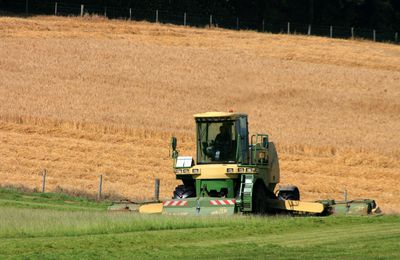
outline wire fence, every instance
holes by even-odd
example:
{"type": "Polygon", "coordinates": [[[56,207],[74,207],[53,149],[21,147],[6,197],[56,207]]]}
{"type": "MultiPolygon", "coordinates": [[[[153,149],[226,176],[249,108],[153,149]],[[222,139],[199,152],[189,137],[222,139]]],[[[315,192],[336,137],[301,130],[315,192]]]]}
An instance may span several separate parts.
{"type": "Polygon", "coordinates": [[[399,33],[381,28],[372,29],[326,25],[302,24],[289,22],[269,23],[268,18],[260,19],[243,19],[234,16],[213,14],[187,13],[188,12],[178,13],[173,11],[144,9],[124,8],[113,6],[88,5],[54,2],[53,3],[34,0],[16,0],[9,3],[0,5],[1,10],[17,13],[22,13],[26,15],[48,15],[71,16],[97,15],[106,17],[110,19],[119,19],[139,21],[143,21],[170,24],[199,27],[215,27],[236,30],[253,30],[261,32],[322,36],[323,37],[350,39],[365,39],[375,41],[399,44],[399,33]]]}
{"type": "MultiPolygon", "coordinates": [[[[44,193],[50,192],[55,193],[63,193],[71,195],[89,198],[94,198],[100,201],[104,199],[123,200],[127,200],[129,199],[125,197],[111,188],[107,188],[107,183],[110,184],[106,178],[107,176],[102,174],[98,175],[98,180],[92,176],[86,179],[82,180],[82,183],[86,183],[86,188],[83,187],[79,188],[68,189],[69,185],[64,186],[64,180],[59,178],[52,178],[51,174],[44,168],[38,175],[37,183],[32,189],[28,188],[30,186],[24,186],[23,184],[15,185],[9,184],[4,186],[0,185],[0,188],[9,187],[17,188],[21,188],[25,190],[44,193]],[[48,185],[50,179],[51,186],[49,189],[48,185]],[[104,184],[106,187],[104,190],[104,184]],[[92,186],[89,189],[88,186],[92,186]],[[92,188],[98,186],[94,189],[92,188]]],[[[160,190],[161,182],[159,178],[156,178],[153,180],[149,179],[149,182],[154,181],[154,191],[153,196],[142,196],[139,198],[131,198],[130,200],[135,199],[136,202],[160,202],[160,190]]]]}

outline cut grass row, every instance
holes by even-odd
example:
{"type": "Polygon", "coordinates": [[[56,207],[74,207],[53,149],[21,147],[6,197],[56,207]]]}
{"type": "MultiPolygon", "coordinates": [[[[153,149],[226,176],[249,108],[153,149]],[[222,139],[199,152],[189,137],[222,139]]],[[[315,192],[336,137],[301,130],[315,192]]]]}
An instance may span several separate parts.
{"type": "MultiPolygon", "coordinates": [[[[38,209],[28,206],[24,208],[18,203],[25,200],[29,202],[34,197],[40,196],[36,194],[18,194],[18,191],[1,190],[0,199],[11,195],[17,197],[14,205],[0,206],[0,256],[10,258],[107,258],[111,257],[126,258],[222,258],[271,258],[275,259],[286,258],[344,258],[348,259],[383,258],[399,258],[398,246],[400,241],[400,218],[396,216],[362,217],[268,217],[246,216],[216,217],[209,218],[201,217],[188,217],[146,216],[129,213],[111,213],[103,210],[104,204],[75,198],[77,205],[85,206],[88,202],[93,205],[87,209],[97,208],[101,210],[68,211],[63,208],[46,208],[38,209]]],[[[60,205],[74,198],[66,200],[60,199],[63,195],[47,194],[48,200],[40,203],[53,205],[56,200],[60,205]]]]}
{"type": "Polygon", "coordinates": [[[393,217],[306,218],[272,217],[252,217],[236,216],[228,218],[177,218],[157,216],[146,217],[129,214],[108,214],[104,212],[74,212],[39,210],[35,215],[21,209],[8,212],[17,217],[18,222],[9,223],[9,215],[1,215],[9,229],[1,227],[0,254],[6,257],[37,258],[105,258],[111,257],[126,258],[212,258],[263,258],[267,257],[280,258],[399,258],[398,246],[400,239],[400,226],[398,217],[393,217]],[[9,226],[14,226],[15,230],[11,231],[9,226]],[[26,223],[21,226],[16,223],[26,223]]]}

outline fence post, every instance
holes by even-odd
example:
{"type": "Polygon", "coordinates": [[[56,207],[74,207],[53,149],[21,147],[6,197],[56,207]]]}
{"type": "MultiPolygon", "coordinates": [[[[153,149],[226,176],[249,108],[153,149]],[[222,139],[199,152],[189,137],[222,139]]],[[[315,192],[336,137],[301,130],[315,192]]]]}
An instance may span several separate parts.
{"type": "Polygon", "coordinates": [[[396,32],[395,35],[395,41],[397,44],[398,40],[398,32],[396,32]]]}
{"type": "Polygon", "coordinates": [[[334,37],[333,36],[333,26],[330,26],[330,38],[334,37]]]}
{"type": "Polygon", "coordinates": [[[82,17],[84,13],[84,6],[82,3],[81,7],[81,11],[80,16],[82,17]]]}
{"type": "Polygon", "coordinates": [[[129,19],[131,22],[132,18],[132,8],[129,8],[129,19]]]}
{"type": "Polygon", "coordinates": [[[262,23],[262,31],[265,32],[265,21],[263,18],[262,23]]]}
{"type": "Polygon", "coordinates": [[[309,24],[308,27],[308,34],[310,37],[311,33],[311,24],[309,24]]]}
{"type": "Polygon", "coordinates": [[[354,39],[354,27],[351,27],[351,38],[354,39]]]}
{"type": "Polygon", "coordinates": [[[45,169],[43,170],[42,179],[42,193],[46,192],[45,191],[46,181],[47,170],[45,169]]]}
{"type": "Polygon", "coordinates": [[[184,26],[186,26],[187,22],[187,15],[185,11],[184,13],[184,26]]]}
{"type": "Polygon", "coordinates": [[[158,10],[156,10],[156,22],[157,24],[159,19],[158,16],[158,10]]]}
{"type": "Polygon", "coordinates": [[[211,14],[210,17],[209,25],[210,29],[213,23],[213,18],[211,14]]]}
{"type": "Polygon", "coordinates": [[[154,197],[156,201],[159,201],[159,197],[160,185],[160,181],[157,177],[155,180],[155,184],[154,197]]]}
{"type": "Polygon", "coordinates": [[[240,18],[236,17],[236,29],[239,30],[239,19],[240,18]]]}
{"type": "Polygon", "coordinates": [[[103,178],[101,174],[99,177],[98,195],[98,200],[101,200],[102,194],[102,184],[103,178]]]}
{"type": "Polygon", "coordinates": [[[290,22],[288,22],[287,25],[287,34],[290,34],[290,22]]]}
{"type": "Polygon", "coordinates": [[[104,10],[104,16],[107,17],[107,7],[105,7],[104,10]]]}
{"type": "Polygon", "coordinates": [[[56,1],[55,4],[55,8],[54,15],[57,16],[57,7],[58,3],[56,1]]]}
{"type": "Polygon", "coordinates": [[[26,0],[25,11],[25,12],[27,16],[29,11],[28,6],[29,8],[28,4],[28,0],[26,0]]]}
{"type": "Polygon", "coordinates": [[[375,43],[376,39],[376,31],[374,28],[373,33],[373,40],[375,43]]]}

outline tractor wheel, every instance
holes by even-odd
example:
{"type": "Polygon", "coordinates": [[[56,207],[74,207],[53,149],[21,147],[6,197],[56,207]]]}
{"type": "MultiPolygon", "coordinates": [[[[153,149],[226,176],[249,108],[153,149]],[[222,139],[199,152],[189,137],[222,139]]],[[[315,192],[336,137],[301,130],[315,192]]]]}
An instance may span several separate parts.
{"type": "Polygon", "coordinates": [[[173,193],[173,195],[172,199],[183,199],[191,197],[195,197],[195,191],[194,187],[190,186],[180,185],[178,185],[173,193]]]}
{"type": "Polygon", "coordinates": [[[265,186],[264,188],[262,184],[257,184],[259,185],[256,185],[253,191],[253,203],[252,201],[253,213],[256,214],[260,214],[260,215],[268,213],[267,212],[267,205],[266,200],[267,196],[265,186]]]}
{"type": "Polygon", "coordinates": [[[285,187],[281,187],[278,192],[278,198],[282,200],[300,200],[300,194],[299,189],[295,186],[283,186],[285,187]]]}

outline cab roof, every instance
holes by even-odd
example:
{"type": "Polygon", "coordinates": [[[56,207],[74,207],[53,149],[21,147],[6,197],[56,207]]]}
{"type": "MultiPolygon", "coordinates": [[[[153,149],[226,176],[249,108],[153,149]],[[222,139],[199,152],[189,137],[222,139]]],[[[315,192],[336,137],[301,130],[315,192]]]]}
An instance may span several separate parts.
{"type": "Polygon", "coordinates": [[[225,118],[236,119],[240,117],[246,116],[248,115],[244,113],[234,112],[208,112],[204,113],[195,114],[194,117],[194,118],[198,119],[199,118],[225,118]]]}

